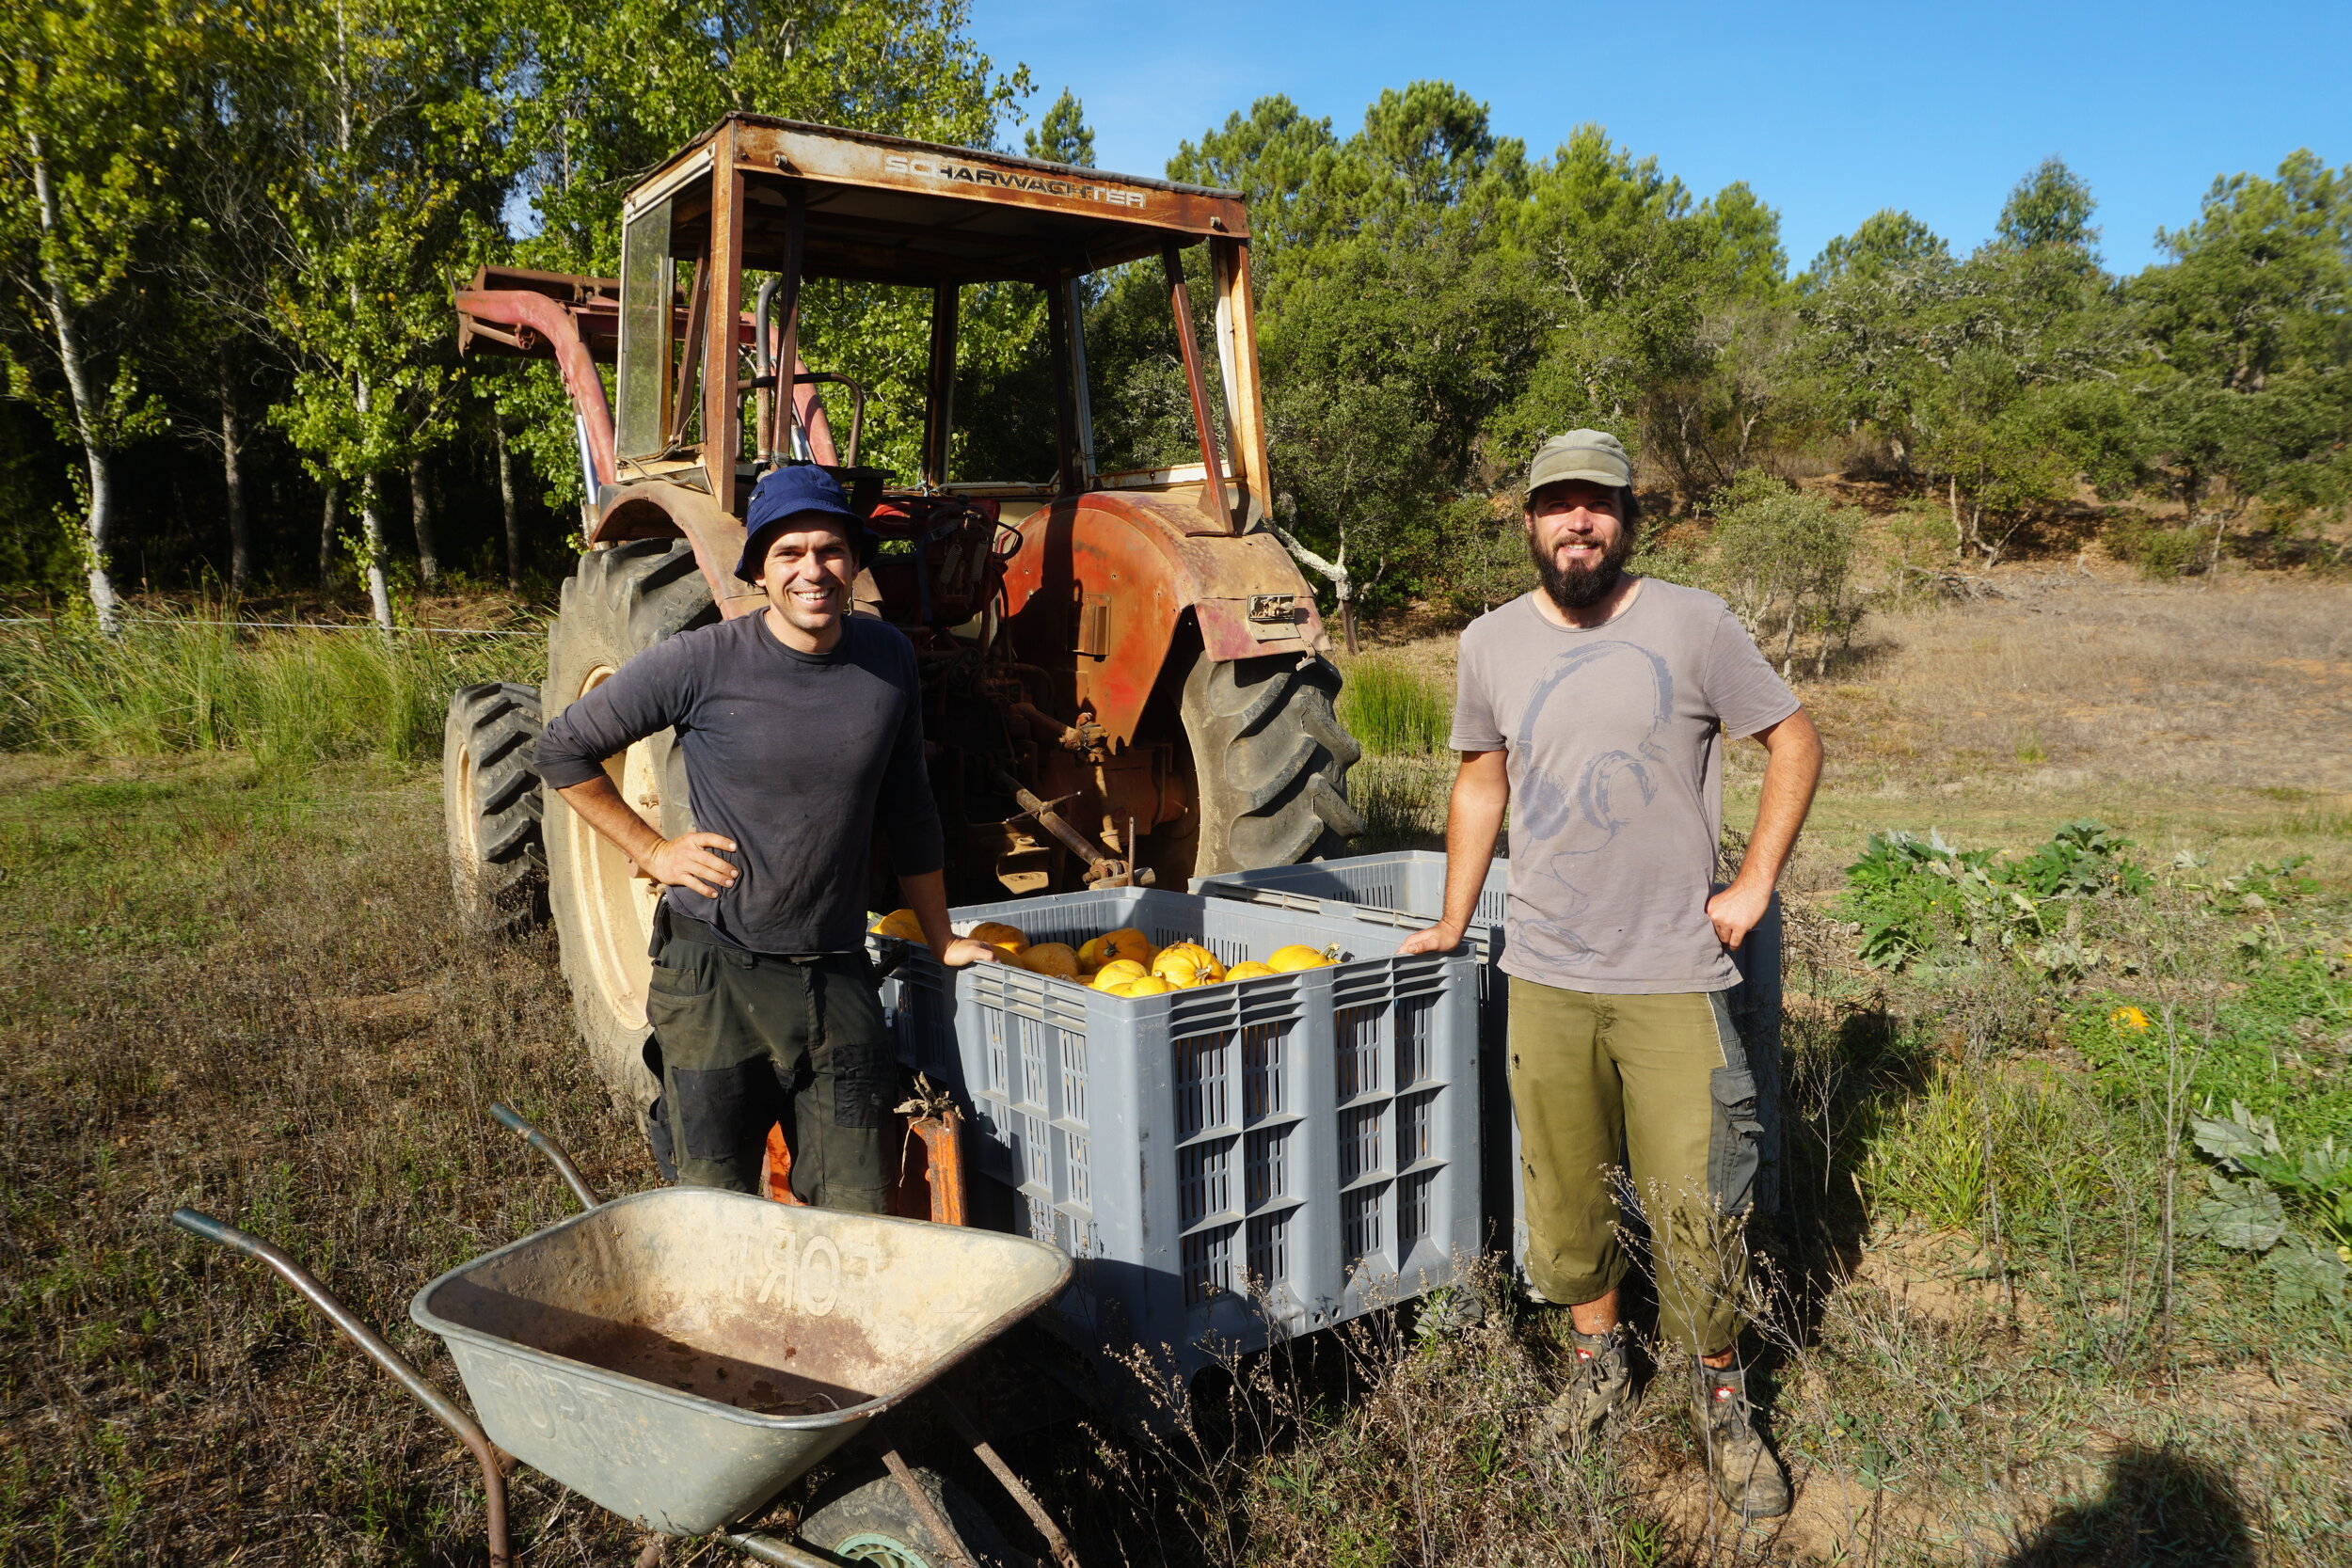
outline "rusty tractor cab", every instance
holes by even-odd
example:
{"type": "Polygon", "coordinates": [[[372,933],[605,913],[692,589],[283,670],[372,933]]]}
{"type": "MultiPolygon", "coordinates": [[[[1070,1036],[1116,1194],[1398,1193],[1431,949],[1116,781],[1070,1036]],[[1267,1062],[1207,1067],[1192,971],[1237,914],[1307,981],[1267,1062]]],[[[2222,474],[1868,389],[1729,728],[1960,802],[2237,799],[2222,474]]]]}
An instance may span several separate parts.
{"type": "MultiPolygon", "coordinates": [[[[641,1064],[652,888],[551,794],[542,810],[524,756],[540,711],[557,712],[660,637],[764,608],[757,590],[732,578],[751,488],[770,466],[812,461],[839,476],[881,543],[856,596],[914,641],[922,673],[932,781],[949,836],[949,895],[961,902],[1135,881],[1182,889],[1191,875],[1295,862],[1335,850],[1361,823],[1344,798],[1344,773],[1359,753],[1331,710],[1340,681],[1310,592],[1265,521],[1269,498],[1244,203],[1235,194],[739,114],[726,119],[644,180],[626,199],[619,281],[488,269],[456,297],[465,349],[554,358],[571,393],[588,492],[587,549],[564,589],[545,686],[472,688],[453,705],[445,769],[453,861],[461,901],[484,919],[521,920],[542,895],[555,919],[583,1031],[606,1083],[642,1106],[656,1086],[641,1064]],[[1162,269],[1200,461],[1149,471],[1101,473],[1095,462],[1081,307],[1087,275],[1138,261],[1162,269]],[[1011,283],[1042,291],[1050,325],[1054,473],[1040,483],[950,474],[960,300],[964,285],[1011,283]],[[930,324],[920,472],[897,474],[859,461],[868,367],[802,363],[803,284],[834,278],[921,291],[930,324]],[[1215,295],[1211,346],[1198,341],[1182,252],[1203,244],[1215,295]],[[617,365],[610,404],[599,365],[617,365]]],[[[665,733],[613,762],[623,795],[667,836],[691,829],[684,768],[665,733]]]]}

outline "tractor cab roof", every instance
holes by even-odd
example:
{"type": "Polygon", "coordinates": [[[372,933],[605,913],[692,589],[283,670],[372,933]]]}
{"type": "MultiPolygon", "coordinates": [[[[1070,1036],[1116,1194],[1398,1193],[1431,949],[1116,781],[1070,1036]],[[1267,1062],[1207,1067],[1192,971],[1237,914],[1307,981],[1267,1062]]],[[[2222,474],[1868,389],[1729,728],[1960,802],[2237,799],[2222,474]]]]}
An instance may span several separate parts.
{"type": "Polygon", "coordinates": [[[736,112],[706,132],[633,189],[624,206],[626,223],[667,202],[671,231],[684,249],[706,250],[712,231],[712,165],[721,132],[732,127],[735,166],[744,174],[739,255],[745,267],[782,271],[787,265],[792,198],[804,201],[803,276],[920,286],[1002,280],[1051,283],[1213,237],[1244,239],[1248,233],[1245,201],[1237,193],[736,112]]]}

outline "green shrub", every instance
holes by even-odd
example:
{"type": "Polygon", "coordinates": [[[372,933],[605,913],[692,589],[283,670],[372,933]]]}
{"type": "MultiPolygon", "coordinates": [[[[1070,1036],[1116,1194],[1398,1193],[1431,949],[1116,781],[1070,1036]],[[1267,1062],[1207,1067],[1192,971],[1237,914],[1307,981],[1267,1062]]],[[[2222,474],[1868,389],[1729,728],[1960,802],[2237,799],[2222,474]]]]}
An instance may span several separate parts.
{"type": "Polygon", "coordinates": [[[1451,692],[1392,655],[1364,655],[1347,661],[1338,709],[1340,719],[1369,753],[1375,755],[1425,755],[1444,750],[1451,729],[1451,692]]]}
{"type": "Polygon", "coordinates": [[[78,627],[35,628],[0,635],[0,747],[119,756],[243,749],[267,767],[299,765],[328,757],[368,755],[403,762],[437,753],[448,696],[460,686],[493,678],[534,675],[545,661],[534,640],[404,636],[388,640],[371,629],[244,632],[217,625],[132,626],[115,639],[78,627]]]}
{"type": "Polygon", "coordinates": [[[1848,883],[1834,911],[1862,927],[1858,956],[1872,968],[1895,970],[1928,961],[1954,962],[1965,957],[1953,949],[2011,950],[2050,973],[2078,972],[2095,965],[2098,956],[2081,948],[2075,937],[2082,902],[2138,896],[2151,885],[2148,874],[2128,853],[2132,843],[2091,818],[2064,825],[2030,856],[2006,861],[1988,851],[1956,849],[1932,832],[1924,839],[1899,830],[1871,834],[1862,858],[1847,868],[1848,883]]]}
{"type": "Polygon", "coordinates": [[[1846,646],[1861,618],[1864,605],[1852,574],[1862,515],[1794,489],[1756,469],[1742,473],[1711,500],[1716,515],[1710,582],[1787,678],[1793,673],[1797,640],[1802,632],[1816,639],[1812,674],[1822,675],[1833,648],[1846,646]]]}
{"type": "Polygon", "coordinates": [[[2203,570],[2212,543],[2211,534],[2201,529],[2157,527],[2142,517],[2119,520],[2108,528],[2106,541],[2110,554],[2137,567],[2143,576],[2153,580],[2169,580],[2203,570]]]}

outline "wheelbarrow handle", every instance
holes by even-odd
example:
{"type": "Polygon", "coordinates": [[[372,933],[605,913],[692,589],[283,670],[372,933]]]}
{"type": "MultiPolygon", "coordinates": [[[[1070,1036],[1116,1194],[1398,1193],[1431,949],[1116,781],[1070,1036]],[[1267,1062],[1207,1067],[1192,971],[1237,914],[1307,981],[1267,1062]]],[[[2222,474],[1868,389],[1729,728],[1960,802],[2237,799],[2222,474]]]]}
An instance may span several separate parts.
{"type": "Polygon", "coordinates": [[[467,1412],[407,1362],[395,1350],[287,1254],[262,1240],[193,1209],[180,1208],[169,1215],[170,1223],[193,1234],[254,1258],[274,1270],[324,1314],[341,1331],[414,1396],[475,1455],[483,1472],[491,1568],[508,1568],[510,1561],[505,1490],[495,1449],[481,1428],[467,1412]]]}
{"type": "Polygon", "coordinates": [[[504,1102],[492,1101],[487,1110],[494,1119],[521,1135],[554,1165],[563,1180],[586,1209],[592,1210],[599,1206],[600,1200],[562,1147],[504,1102]]]}

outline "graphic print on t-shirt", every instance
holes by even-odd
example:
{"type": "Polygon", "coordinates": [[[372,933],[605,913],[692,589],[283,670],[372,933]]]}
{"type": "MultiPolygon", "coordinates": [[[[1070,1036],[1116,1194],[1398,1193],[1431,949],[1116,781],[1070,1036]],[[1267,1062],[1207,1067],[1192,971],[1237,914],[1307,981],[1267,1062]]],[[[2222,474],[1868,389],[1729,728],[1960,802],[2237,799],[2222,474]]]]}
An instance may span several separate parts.
{"type": "Polygon", "coordinates": [[[1675,678],[1664,658],[1634,642],[1613,640],[1567,650],[1555,657],[1532,689],[1517,733],[1523,737],[1543,735],[1563,725],[1563,713],[1545,714],[1548,705],[1605,681],[1647,682],[1652,698],[1647,727],[1629,751],[1618,747],[1587,757],[1569,788],[1538,768],[1530,768],[1514,785],[1515,805],[1531,841],[1551,847],[1549,851],[1514,865],[1514,874],[1527,879],[1518,895],[1547,911],[1549,918],[1523,920],[1513,941],[1546,964],[1574,965],[1601,957],[1604,951],[1579,929],[1596,901],[1588,882],[1615,838],[1656,804],[1670,759],[1660,743],[1674,715],[1675,678]]]}

